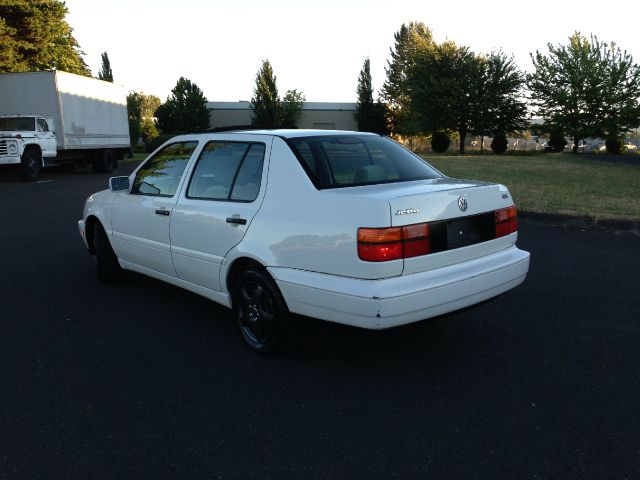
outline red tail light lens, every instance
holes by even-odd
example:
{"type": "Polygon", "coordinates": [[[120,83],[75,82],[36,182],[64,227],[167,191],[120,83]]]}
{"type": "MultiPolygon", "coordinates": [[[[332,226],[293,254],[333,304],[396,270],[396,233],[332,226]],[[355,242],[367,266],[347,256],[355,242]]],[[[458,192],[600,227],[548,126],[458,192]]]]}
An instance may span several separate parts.
{"type": "Polygon", "coordinates": [[[395,260],[405,258],[413,257],[430,253],[429,226],[425,223],[400,227],[382,228],[378,229],[370,228],[360,228],[358,231],[358,255],[361,260],[375,262],[395,260]]]}
{"type": "Polygon", "coordinates": [[[408,258],[423,255],[430,253],[429,225],[425,223],[423,224],[410,225],[402,228],[403,232],[404,248],[404,258],[408,258]]]}
{"type": "Polygon", "coordinates": [[[401,242],[397,242],[393,243],[373,244],[366,244],[358,243],[358,250],[359,258],[366,261],[377,262],[401,259],[403,250],[401,242]]]}
{"type": "Polygon", "coordinates": [[[508,208],[495,211],[495,238],[506,236],[517,231],[518,227],[517,218],[517,208],[514,206],[508,208]]]}

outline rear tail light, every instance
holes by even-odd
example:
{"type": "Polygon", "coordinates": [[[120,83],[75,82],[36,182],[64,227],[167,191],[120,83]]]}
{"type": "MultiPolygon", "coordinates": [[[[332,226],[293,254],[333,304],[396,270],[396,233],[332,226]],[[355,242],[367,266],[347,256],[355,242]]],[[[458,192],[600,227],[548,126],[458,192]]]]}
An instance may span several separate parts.
{"type": "Polygon", "coordinates": [[[375,262],[395,260],[405,258],[413,257],[430,253],[429,228],[427,223],[401,227],[379,228],[360,228],[358,231],[358,255],[361,260],[375,262]]]}
{"type": "Polygon", "coordinates": [[[495,238],[506,236],[517,231],[518,227],[517,218],[517,208],[514,206],[508,208],[495,211],[495,238]]]}

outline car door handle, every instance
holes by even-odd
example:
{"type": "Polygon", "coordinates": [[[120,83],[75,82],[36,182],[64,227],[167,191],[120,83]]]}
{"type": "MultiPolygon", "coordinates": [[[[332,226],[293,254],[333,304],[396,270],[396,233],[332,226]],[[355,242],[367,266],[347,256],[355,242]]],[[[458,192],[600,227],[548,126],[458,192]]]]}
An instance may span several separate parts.
{"type": "Polygon", "coordinates": [[[155,209],[155,213],[159,215],[168,216],[170,215],[170,211],[168,210],[161,209],[157,209],[156,211],[155,209]]]}
{"type": "Polygon", "coordinates": [[[227,219],[226,217],[226,222],[232,224],[246,225],[247,221],[247,220],[242,218],[236,217],[228,217],[227,219]]]}

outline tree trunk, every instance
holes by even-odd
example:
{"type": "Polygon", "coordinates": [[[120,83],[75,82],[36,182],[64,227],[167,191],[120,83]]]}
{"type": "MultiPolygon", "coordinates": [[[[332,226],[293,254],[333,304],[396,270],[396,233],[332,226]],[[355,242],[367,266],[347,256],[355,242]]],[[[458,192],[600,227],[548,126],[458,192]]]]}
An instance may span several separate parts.
{"type": "Polygon", "coordinates": [[[460,140],[459,152],[460,154],[464,154],[465,152],[465,140],[467,132],[465,131],[458,131],[460,140]]]}
{"type": "Polygon", "coordinates": [[[485,138],[483,134],[481,137],[481,144],[480,153],[483,154],[484,152],[484,138],[485,138]]]}
{"type": "Polygon", "coordinates": [[[580,139],[576,137],[574,137],[573,142],[572,152],[573,154],[577,154],[578,152],[578,146],[580,139]]]}

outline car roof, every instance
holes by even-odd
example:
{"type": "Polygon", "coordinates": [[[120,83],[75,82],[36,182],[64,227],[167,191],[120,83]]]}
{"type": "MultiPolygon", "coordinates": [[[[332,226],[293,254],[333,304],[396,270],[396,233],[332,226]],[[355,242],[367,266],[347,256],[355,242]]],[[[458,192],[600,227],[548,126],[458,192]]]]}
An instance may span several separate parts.
{"type": "Polygon", "coordinates": [[[195,132],[187,135],[205,136],[238,135],[255,135],[276,136],[284,139],[316,136],[336,136],[355,135],[378,136],[380,135],[367,132],[360,132],[340,130],[301,129],[240,129],[236,130],[207,132],[195,132]]]}

